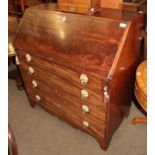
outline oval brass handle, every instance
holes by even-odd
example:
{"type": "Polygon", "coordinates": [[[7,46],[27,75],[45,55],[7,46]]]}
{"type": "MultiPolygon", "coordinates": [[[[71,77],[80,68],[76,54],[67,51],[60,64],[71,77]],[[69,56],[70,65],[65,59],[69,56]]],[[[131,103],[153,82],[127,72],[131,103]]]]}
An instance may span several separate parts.
{"type": "Polygon", "coordinates": [[[83,122],[83,126],[88,128],[90,126],[89,122],[88,122],[84,120],[83,122]]]}
{"type": "Polygon", "coordinates": [[[32,84],[33,88],[36,88],[38,85],[36,81],[34,80],[33,79],[32,84]]]}
{"type": "Polygon", "coordinates": [[[81,73],[80,78],[81,85],[86,85],[88,81],[88,78],[86,74],[82,74],[81,73]]]}
{"type": "Polygon", "coordinates": [[[34,69],[31,67],[29,67],[28,70],[28,74],[30,75],[34,74],[34,69]]]}
{"type": "Polygon", "coordinates": [[[87,90],[81,90],[81,99],[88,98],[89,94],[87,90]]]}
{"type": "Polygon", "coordinates": [[[37,102],[41,100],[41,97],[39,95],[35,95],[35,98],[37,102]]]}
{"type": "Polygon", "coordinates": [[[25,57],[26,57],[26,61],[29,62],[31,61],[31,57],[30,54],[26,54],[25,57]]]}
{"type": "Polygon", "coordinates": [[[86,105],[82,105],[82,111],[86,113],[90,112],[89,111],[89,107],[86,105]]]}

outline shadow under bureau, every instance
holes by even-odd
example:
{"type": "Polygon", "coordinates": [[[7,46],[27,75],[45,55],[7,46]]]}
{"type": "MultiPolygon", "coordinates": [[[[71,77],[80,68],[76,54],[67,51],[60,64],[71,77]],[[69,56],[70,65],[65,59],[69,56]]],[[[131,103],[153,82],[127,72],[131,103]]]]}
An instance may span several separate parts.
{"type": "Polygon", "coordinates": [[[45,4],[27,9],[22,20],[17,33],[14,44],[19,61],[19,66],[25,87],[26,92],[31,106],[34,107],[36,104],[41,106],[49,112],[54,115],[65,121],[74,127],[80,129],[96,138],[104,150],[106,150],[109,144],[112,135],[122,121],[125,115],[128,115],[133,91],[135,70],[140,60],[141,52],[140,54],[141,34],[143,26],[143,14],[131,12],[122,12],[121,10],[103,9],[99,12],[91,16],[87,15],[69,13],[61,12],[57,9],[57,5],[51,4],[45,4]]]}

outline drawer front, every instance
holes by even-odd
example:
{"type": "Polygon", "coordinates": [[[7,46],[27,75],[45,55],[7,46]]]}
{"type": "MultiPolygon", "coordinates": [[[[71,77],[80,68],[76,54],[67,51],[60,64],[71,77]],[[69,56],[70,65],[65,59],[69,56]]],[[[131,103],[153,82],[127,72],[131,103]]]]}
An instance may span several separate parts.
{"type": "Polygon", "coordinates": [[[90,78],[86,84],[82,85],[79,78],[79,74],[62,67],[58,67],[57,65],[52,64],[28,54],[28,53],[22,52],[18,53],[20,64],[20,69],[26,89],[27,94],[29,98],[42,106],[50,112],[55,115],[65,120],[75,126],[95,136],[96,135],[104,137],[105,133],[106,111],[106,105],[102,101],[102,95],[100,86],[101,86],[100,82],[97,80],[96,85],[89,81],[91,79],[95,82],[95,79],[91,78],[90,78]],[[81,98],[81,90],[86,90],[89,94],[88,98],[81,98]],[[30,66],[32,70],[33,68],[33,72],[31,75],[29,71],[30,66]]]}
{"type": "MultiPolygon", "coordinates": [[[[31,92],[33,91],[32,95],[34,98],[35,94],[41,93],[44,94],[45,97],[50,97],[51,100],[56,99],[58,99],[59,100],[61,105],[66,109],[66,111],[71,108],[72,110],[76,112],[78,110],[81,112],[79,113],[85,114],[89,117],[93,119],[94,117],[97,121],[101,121],[104,125],[105,124],[106,118],[106,113],[101,106],[99,107],[98,105],[98,107],[94,105],[78,100],[75,99],[70,96],[69,95],[58,88],[56,86],[46,82],[43,82],[37,79],[29,77],[26,74],[22,73],[22,74],[24,81],[24,82],[29,89],[31,89],[31,92]],[[37,84],[37,87],[34,87],[33,84],[34,80],[37,84]],[[65,96],[68,96],[68,98],[63,97],[65,96]]],[[[58,105],[60,105],[55,102],[52,103],[58,105]]]]}
{"type": "Polygon", "coordinates": [[[94,105],[104,110],[106,110],[107,106],[102,100],[102,82],[99,80],[88,75],[88,82],[84,85],[82,85],[80,79],[80,75],[83,73],[78,73],[67,69],[62,67],[42,60],[31,55],[31,59],[33,60],[27,63],[25,57],[26,53],[20,52],[19,55],[19,57],[22,69],[27,75],[28,71],[29,66],[30,67],[34,68],[34,74],[30,75],[33,77],[44,82],[48,82],[47,83],[55,86],[57,90],[58,89],[59,89],[66,94],[69,96],[65,95],[64,94],[64,98],[70,100],[71,96],[77,103],[82,102],[82,103],[86,102],[89,104],[94,105]],[[88,97],[86,98],[82,98],[81,94],[82,92],[82,90],[86,90],[88,93],[88,97]]]}
{"type": "Polygon", "coordinates": [[[88,105],[89,109],[89,112],[84,112],[82,109],[82,104],[77,102],[70,101],[70,102],[66,100],[61,96],[65,95],[60,92],[55,91],[55,87],[53,87],[50,85],[47,86],[47,83],[44,83],[25,74],[23,69],[21,68],[20,67],[22,74],[23,80],[25,85],[27,94],[29,98],[46,109],[51,113],[65,120],[73,125],[93,135],[96,135],[100,137],[104,137],[105,136],[105,132],[106,112],[105,112],[98,108],[92,105],[88,105]],[[37,87],[33,87],[32,81],[34,81],[34,79],[37,83],[37,87]],[[38,98],[39,95],[39,100],[38,98]]]}

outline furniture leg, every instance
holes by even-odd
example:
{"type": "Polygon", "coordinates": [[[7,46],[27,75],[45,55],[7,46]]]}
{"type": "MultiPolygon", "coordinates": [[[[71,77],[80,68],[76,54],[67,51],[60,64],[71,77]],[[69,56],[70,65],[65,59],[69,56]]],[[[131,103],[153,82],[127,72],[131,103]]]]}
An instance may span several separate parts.
{"type": "Polygon", "coordinates": [[[143,124],[147,124],[147,118],[145,117],[137,117],[132,120],[132,124],[137,124],[138,123],[143,124]]]}

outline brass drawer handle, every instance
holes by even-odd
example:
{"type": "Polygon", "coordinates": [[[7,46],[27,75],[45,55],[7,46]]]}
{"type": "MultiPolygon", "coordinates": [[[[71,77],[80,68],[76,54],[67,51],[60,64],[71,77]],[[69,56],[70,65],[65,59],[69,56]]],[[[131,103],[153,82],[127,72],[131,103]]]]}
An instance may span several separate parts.
{"type": "Polygon", "coordinates": [[[26,57],[26,61],[29,62],[31,61],[31,56],[28,54],[26,54],[25,57],[26,57]]]}
{"type": "Polygon", "coordinates": [[[33,88],[36,88],[38,85],[36,81],[34,80],[33,79],[32,84],[33,88]]]}
{"type": "Polygon", "coordinates": [[[88,122],[84,120],[83,122],[83,126],[87,128],[90,126],[89,122],[88,122]]]}
{"type": "Polygon", "coordinates": [[[34,69],[31,67],[29,67],[28,70],[28,74],[30,75],[34,74],[34,69]]]}
{"type": "Polygon", "coordinates": [[[35,98],[37,102],[41,101],[41,97],[39,95],[35,95],[35,98]]]}
{"type": "Polygon", "coordinates": [[[89,111],[89,107],[86,105],[82,105],[82,110],[84,113],[88,113],[89,111]]]}
{"type": "Polygon", "coordinates": [[[88,78],[86,74],[81,74],[80,77],[80,81],[81,85],[86,85],[88,81],[88,78]]]}
{"type": "Polygon", "coordinates": [[[88,98],[89,94],[87,90],[81,90],[81,99],[83,99],[88,98]]]}

